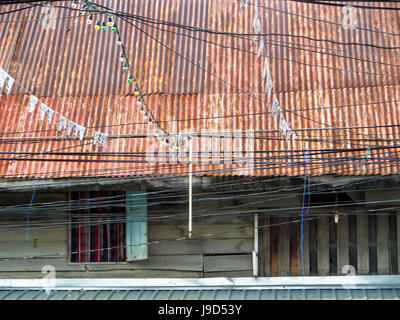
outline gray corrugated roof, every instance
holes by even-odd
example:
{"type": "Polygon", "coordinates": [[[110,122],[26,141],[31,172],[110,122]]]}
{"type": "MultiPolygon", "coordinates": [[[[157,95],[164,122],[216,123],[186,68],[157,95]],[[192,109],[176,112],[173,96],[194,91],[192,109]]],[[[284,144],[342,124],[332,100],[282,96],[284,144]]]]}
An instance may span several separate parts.
{"type": "Polygon", "coordinates": [[[90,279],[57,279],[55,283],[55,289],[46,292],[43,286],[45,284],[42,279],[26,279],[10,280],[0,279],[0,300],[400,300],[400,276],[335,276],[321,277],[315,276],[313,277],[287,277],[265,278],[215,278],[193,279],[90,279]]]}
{"type": "Polygon", "coordinates": [[[382,289],[212,289],[184,290],[172,289],[159,289],[107,290],[63,290],[51,291],[47,294],[45,290],[14,289],[4,290],[0,290],[0,300],[400,300],[400,289],[396,288],[382,289]]]}

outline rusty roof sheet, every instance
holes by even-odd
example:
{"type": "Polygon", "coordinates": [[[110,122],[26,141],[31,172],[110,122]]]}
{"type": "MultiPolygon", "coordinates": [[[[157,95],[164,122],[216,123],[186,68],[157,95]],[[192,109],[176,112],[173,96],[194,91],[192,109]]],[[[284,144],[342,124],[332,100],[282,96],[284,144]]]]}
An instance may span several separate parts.
{"type": "MultiPolygon", "coordinates": [[[[265,38],[271,73],[279,102],[285,110],[284,115],[300,138],[311,139],[310,150],[331,149],[331,153],[312,156],[312,174],[362,175],[367,174],[397,174],[399,166],[392,161],[397,155],[397,148],[372,150],[370,162],[360,160],[367,147],[396,146],[399,138],[399,116],[398,111],[400,50],[388,50],[370,46],[358,46],[350,43],[359,42],[377,46],[400,46],[400,11],[356,9],[359,29],[343,29],[340,9],[288,1],[259,1],[263,32],[271,34],[265,38]],[[354,152],[339,152],[344,148],[365,148],[354,152]],[[356,157],[352,162],[341,161],[339,157],[356,157]],[[329,39],[331,42],[315,41],[311,38],[329,39]],[[347,42],[349,45],[337,45],[331,41],[347,42]]],[[[106,153],[125,152],[146,153],[156,140],[136,136],[153,134],[154,126],[143,124],[118,59],[119,52],[114,33],[95,31],[85,23],[85,18],[67,18],[74,14],[68,9],[58,9],[54,29],[44,29],[42,7],[3,16],[0,25],[0,66],[31,92],[42,99],[47,105],[76,123],[113,135],[106,147],[100,150],[88,140],[80,141],[50,138],[57,136],[55,119],[51,127],[38,121],[38,113],[26,117],[28,98],[24,90],[15,85],[10,96],[2,96],[0,106],[1,145],[2,158],[28,157],[4,154],[8,152],[35,152],[29,158],[41,157],[52,161],[21,161],[17,159],[1,160],[0,175],[4,177],[43,177],[116,176],[146,174],[187,174],[189,166],[182,160],[188,155],[183,152],[177,165],[164,160],[154,164],[147,159],[129,158],[137,162],[102,161],[127,159],[103,154],[82,157],[92,162],[80,161],[81,155],[66,156],[42,154],[48,152],[106,153]]],[[[238,155],[252,158],[243,151],[254,148],[254,165],[244,170],[244,165],[234,164],[204,163],[194,164],[197,174],[238,175],[299,175],[304,173],[302,145],[284,141],[277,131],[278,125],[268,112],[268,106],[260,101],[262,59],[257,57],[257,43],[245,39],[218,34],[198,33],[172,28],[167,32],[137,24],[143,32],[121,21],[120,27],[129,56],[148,103],[155,116],[168,131],[173,132],[226,132],[224,137],[196,137],[193,142],[195,153],[207,147],[225,154],[230,151],[231,139],[226,137],[233,131],[255,130],[255,139],[249,136],[235,141],[238,155]],[[253,93],[257,98],[247,96],[245,92],[253,93]]],[[[251,33],[254,7],[250,4],[239,14],[239,2],[230,0],[208,1],[161,0],[157,1],[119,1],[112,4],[118,9],[143,16],[226,32],[251,33]]],[[[5,5],[4,11],[16,8],[5,5]]],[[[97,1],[109,6],[109,1],[97,1]]]]}

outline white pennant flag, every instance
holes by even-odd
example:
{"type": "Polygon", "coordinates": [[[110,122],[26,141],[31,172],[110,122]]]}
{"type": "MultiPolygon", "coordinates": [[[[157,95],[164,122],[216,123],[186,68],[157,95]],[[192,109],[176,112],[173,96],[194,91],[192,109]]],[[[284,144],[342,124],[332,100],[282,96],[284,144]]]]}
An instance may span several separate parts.
{"type": "Polygon", "coordinates": [[[264,41],[263,37],[262,37],[259,43],[258,53],[257,54],[258,58],[260,57],[261,53],[264,48],[264,41]]]}
{"type": "Polygon", "coordinates": [[[15,80],[10,76],[8,74],[7,78],[6,89],[6,94],[9,95],[11,91],[15,80]]]}
{"type": "Polygon", "coordinates": [[[86,130],[86,128],[82,126],[80,126],[79,131],[79,137],[80,141],[82,141],[84,137],[84,134],[86,130]]]}
{"type": "Polygon", "coordinates": [[[74,122],[68,120],[67,129],[67,136],[70,136],[73,128],[74,128],[75,124],[74,122]]]}
{"type": "Polygon", "coordinates": [[[77,124],[75,124],[74,133],[74,137],[78,137],[79,135],[79,138],[82,142],[84,135],[84,133],[86,128],[77,124]]]}
{"type": "Polygon", "coordinates": [[[94,144],[95,146],[98,142],[100,137],[100,133],[96,131],[94,131],[93,145],[94,144]]]}
{"type": "Polygon", "coordinates": [[[284,137],[287,138],[287,135],[288,125],[283,115],[281,113],[280,115],[279,128],[281,132],[282,132],[284,137]]]}
{"type": "Polygon", "coordinates": [[[99,141],[99,147],[104,147],[108,139],[108,135],[106,134],[101,134],[99,141]]]}
{"type": "Polygon", "coordinates": [[[44,118],[48,108],[47,107],[45,104],[41,103],[40,110],[40,115],[39,119],[41,123],[42,122],[44,118]]]}
{"type": "Polygon", "coordinates": [[[63,128],[66,122],[66,118],[62,116],[60,116],[58,127],[58,132],[60,132],[63,128]]]}
{"type": "Polygon", "coordinates": [[[267,95],[267,102],[269,101],[273,87],[273,84],[272,79],[270,74],[268,74],[267,77],[266,81],[264,83],[264,91],[267,95]]]}
{"type": "Polygon", "coordinates": [[[30,114],[34,111],[35,107],[39,100],[38,99],[38,98],[32,95],[31,94],[28,108],[28,113],[30,114]]]}
{"type": "Polygon", "coordinates": [[[53,111],[52,109],[47,107],[47,118],[49,126],[51,124],[54,113],[54,109],[53,111]]]}
{"type": "Polygon", "coordinates": [[[259,19],[258,6],[258,2],[256,1],[254,6],[255,6],[254,12],[253,23],[253,27],[256,28],[257,19],[258,21],[259,19]]]}
{"type": "Polygon", "coordinates": [[[3,88],[7,77],[7,75],[4,70],[0,67],[0,95],[1,93],[3,88]]]}
{"type": "Polygon", "coordinates": [[[273,102],[271,108],[272,115],[275,115],[276,120],[280,111],[280,108],[279,103],[275,95],[274,94],[273,102]]]}
{"type": "Polygon", "coordinates": [[[250,0],[243,0],[241,4],[240,11],[241,12],[246,5],[249,1],[250,0]]]}

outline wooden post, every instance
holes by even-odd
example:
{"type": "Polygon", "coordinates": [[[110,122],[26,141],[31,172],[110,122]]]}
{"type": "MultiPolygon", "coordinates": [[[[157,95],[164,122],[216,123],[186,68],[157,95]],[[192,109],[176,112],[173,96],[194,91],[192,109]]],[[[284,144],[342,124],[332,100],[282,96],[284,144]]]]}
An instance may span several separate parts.
{"type": "Polygon", "coordinates": [[[278,251],[278,260],[279,276],[290,276],[290,250],[289,231],[288,218],[283,218],[278,220],[282,223],[279,227],[278,251]]]}
{"type": "Polygon", "coordinates": [[[377,260],[378,274],[383,274],[387,275],[390,274],[389,261],[389,235],[388,216],[382,215],[378,215],[377,218],[377,260]]]}
{"type": "Polygon", "coordinates": [[[254,214],[254,249],[252,253],[253,255],[253,276],[258,276],[258,240],[259,242],[258,235],[258,213],[254,214]]]}
{"type": "Polygon", "coordinates": [[[344,266],[349,265],[349,232],[348,217],[344,215],[341,215],[338,222],[337,227],[337,257],[338,275],[342,274],[342,270],[344,266]]]}
{"type": "Polygon", "coordinates": [[[357,219],[357,268],[357,274],[361,275],[365,275],[369,274],[369,249],[368,220],[368,216],[360,215],[356,217],[357,219]]]}
{"type": "Polygon", "coordinates": [[[400,214],[398,211],[396,216],[397,220],[397,226],[396,230],[397,240],[397,250],[398,268],[398,273],[400,273],[400,214]]]}
{"type": "Polygon", "coordinates": [[[189,142],[189,213],[188,230],[189,238],[192,237],[192,137],[190,137],[189,142]]]}
{"type": "Polygon", "coordinates": [[[328,225],[329,221],[328,217],[322,217],[318,220],[317,235],[317,250],[318,260],[318,275],[323,276],[329,275],[329,229],[328,225]]]}
{"type": "Polygon", "coordinates": [[[261,227],[259,230],[258,248],[259,248],[258,260],[259,264],[259,276],[269,277],[270,275],[270,220],[269,216],[261,215],[259,221],[261,221],[261,227]]]}
{"type": "MultiPolygon", "coordinates": [[[[303,227],[303,251],[304,259],[303,257],[304,263],[304,276],[308,276],[310,273],[309,252],[309,221],[305,219],[303,227]]],[[[299,249],[299,275],[302,275],[303,270],[301,254],[301,252],[299,249]]],[[[300,244],[300,239],[299,242],[300,244]]]]}

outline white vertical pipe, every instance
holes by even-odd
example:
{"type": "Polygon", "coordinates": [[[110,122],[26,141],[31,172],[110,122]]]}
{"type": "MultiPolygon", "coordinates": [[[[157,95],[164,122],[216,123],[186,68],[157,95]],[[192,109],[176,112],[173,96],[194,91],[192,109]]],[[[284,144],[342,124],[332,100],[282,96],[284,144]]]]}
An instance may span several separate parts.
{"type": "Polygon", "coordinates": [[[192,137],[190,137],[189,142],[189,223],[188,221],[189,227],[188,226],[189,231],[189,238],[192,237],[192,137]]]}
{"type": "Polygon", "coordinates": [[[252,253],[253,255],[253,276],[258,276],[258,234],[258,213],[254,214],[254,249],[252,253]]]}

